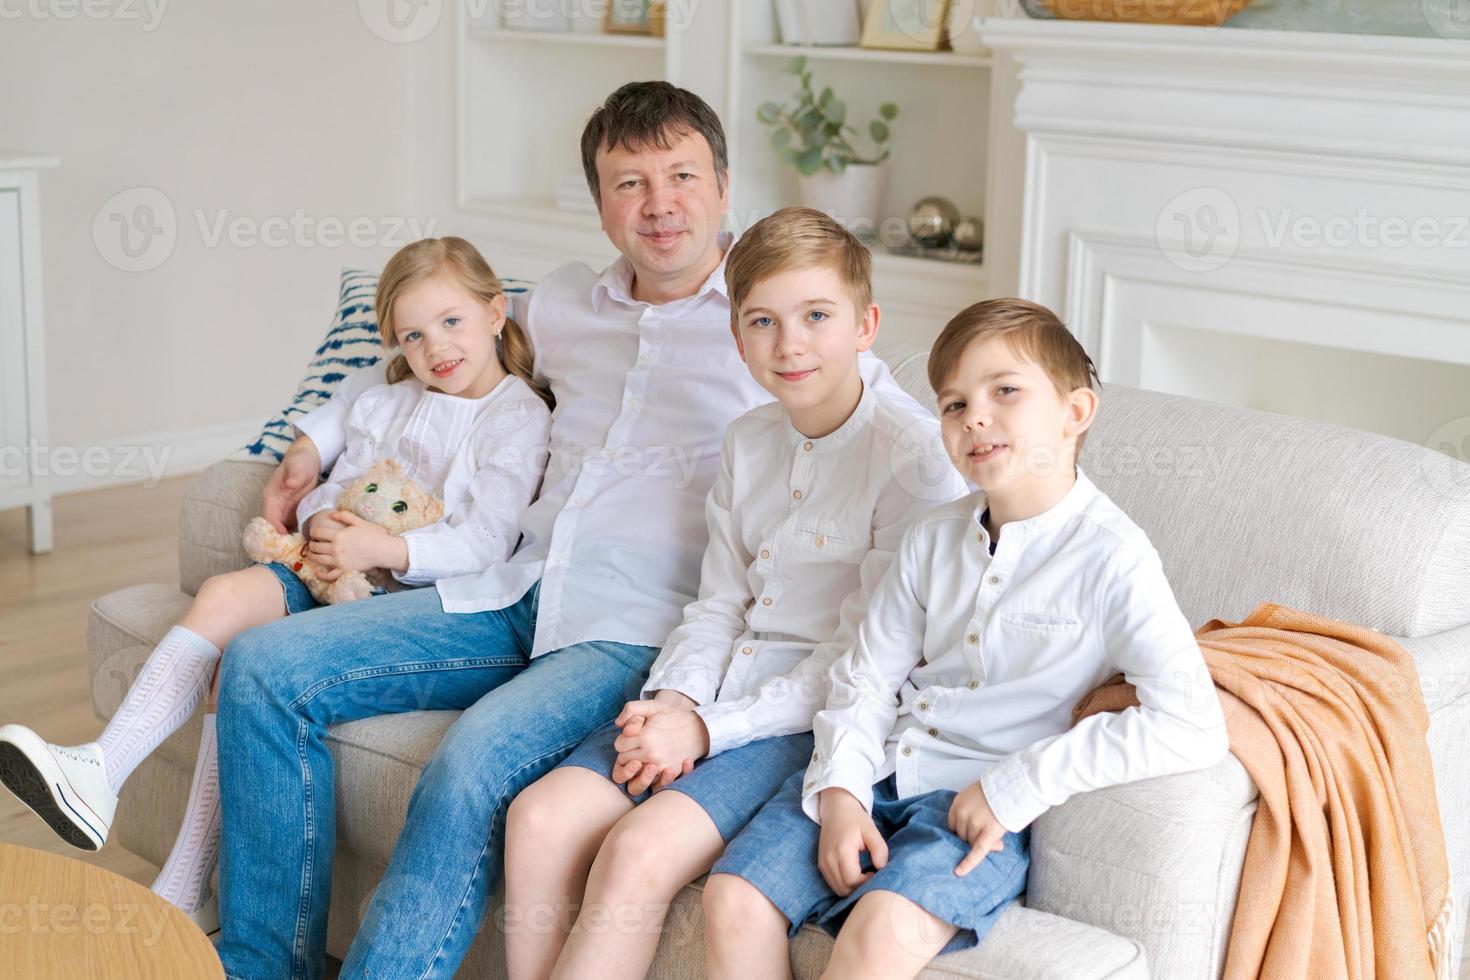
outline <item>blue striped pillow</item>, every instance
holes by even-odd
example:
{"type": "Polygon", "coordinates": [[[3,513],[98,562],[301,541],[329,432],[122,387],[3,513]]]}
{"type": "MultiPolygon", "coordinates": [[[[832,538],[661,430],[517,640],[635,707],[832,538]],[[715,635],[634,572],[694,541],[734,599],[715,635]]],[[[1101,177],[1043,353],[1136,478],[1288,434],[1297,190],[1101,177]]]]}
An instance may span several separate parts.
{"type": "MultiPolygon", "coordinates": [[[[256,439],[236,452],[231,458],[278,463],[295,437],[292,424],[295,418],[308,413],[331,398],[341,381],[351,372],[378,363],[384,356],[374,304],[378,281],[378,274],[356,269],[343,269],[340,278],[339,300],[333,323],[321,345],[317,348],[291,401],[282,411],[267,421],[256,439]]],[[[507,278],[502,280],[506,293],[524,293],[531,289],[535,283],[507,278]]]]}

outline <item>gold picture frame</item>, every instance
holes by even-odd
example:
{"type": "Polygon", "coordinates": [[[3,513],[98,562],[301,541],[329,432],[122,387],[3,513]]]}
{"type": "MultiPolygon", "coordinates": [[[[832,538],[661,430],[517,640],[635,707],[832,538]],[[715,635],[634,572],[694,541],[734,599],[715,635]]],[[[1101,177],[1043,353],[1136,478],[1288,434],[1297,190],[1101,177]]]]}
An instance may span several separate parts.
{"type": "Polygon", "coordinates": [[[860,44],[862,48],[920,51],[940,51],[947,36],[946,25],[948,0],[873,0],[866,17],[860,44]]]}

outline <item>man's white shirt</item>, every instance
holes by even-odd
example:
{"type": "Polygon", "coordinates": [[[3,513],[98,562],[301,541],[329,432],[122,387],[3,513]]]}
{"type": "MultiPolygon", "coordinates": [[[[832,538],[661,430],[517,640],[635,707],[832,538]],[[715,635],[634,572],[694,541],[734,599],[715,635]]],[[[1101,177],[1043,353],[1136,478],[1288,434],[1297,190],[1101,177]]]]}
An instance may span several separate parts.
{"type": "Polygon", "coordinates": [[[1203,657],[1146,534],[1078,469],[1076,483],[1059,503],[1034,518],[1004,525],[993,557],[982,518],[986,505],[983,491],[936,509],[912,525],[889,572],[877,588],[853,648],[832,665],[828,706],[814,718],[815,748],[803,789],[805,811],[819,821],[818,794],[826,788],[843,787],[871,810],[873,783],[894,773],[899,798],[941,789],[960,791],[979,780],[996,820],[1018,833],[1044,811],[1081,792],[1129,781],[1209,767],[1229,748],[1222,710],[1203,657]],[[1080,698],[1119,670],[1136,686],[1140,706],[1071,723],[1071,711],[1080,698]]]}
{"type": "MultiPolygon", "coordinates": [[[[548,383],[556,399],[550,435],[550,456],[540,494],[521,519],[522,541],[511,559],[476,575],[439,580],[437,585],[446,612],[469,612],[505,608],[541,580],[532,657],[593,639],[661,647],[697,593],[701,559],[707,542],[704,503],[719,466],[721,446],[727,424],[771,398],[751,377],[732,340],[723,261],[691,297],[656,306],[632,298],[632,265],[622,256],[601,275],[580,262],[557,268],[529,293],[513,297],[512,314],[528,332],[534,348],[536,379],[548,383]]],[[[296,422],[297,430],[311,437],[326,465],[342,450],[344,420],[352,398],[382,376],[371,367],[346,380],[333,400],[296,422]]],[[[864,384],[907,408],[918,419],[933,417],[897,385],[883,361],[868,352],[859,357],[864,384]]],[[[733,237],[725,234],[720,244],[727,253],[733,237]]]]}
{"type": "Polygon", "coordinates": [[[946,457],[935,418],[915,419],[907,406],[865,387],[853,413],[835,432],[810,439],[795,428],[780,403],[761,406],[732,422],[725,436],[718,473],[705,505],[709,540],[701,568],[698,600],[685,608],[682,624],[669,635],[644,687],[644,696],[661,689],[675,689],[693,699],[709,731],[711,756],[758,739],[809,731],[814,713],[825,704],[827,667],[853,643],[870,596],[891,562],[904,531],[914,519],[937,504],[962,496],[967,488],[946,457]]]}

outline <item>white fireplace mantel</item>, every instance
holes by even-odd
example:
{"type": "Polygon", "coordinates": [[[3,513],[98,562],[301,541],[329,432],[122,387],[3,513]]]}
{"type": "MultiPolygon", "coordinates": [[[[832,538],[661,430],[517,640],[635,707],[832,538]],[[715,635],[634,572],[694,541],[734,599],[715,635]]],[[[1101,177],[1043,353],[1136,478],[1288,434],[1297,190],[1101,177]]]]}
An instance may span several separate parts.
{"type": "MultiPolygon", "coordinates": [[[[988,22],[984,39],[1020,65],[1014,122],[1025,135],[1026,156],[1020,263],[1020,293],[1058,309],[1096,358],[1103,379],[1332,419],[1330,390],[1303,397],[1309,409],[1259,394],[1284,387],[1314,364],[1332,363],[1339,377],[1318,380],[1344,388],[1355,370],[1367,381],[1373,365],[1341,355],[1386,355],[1470,367],[1470,42],[1435,39],[1003,19],[988,22]],[[1249,351],[1249,340],[1266,343],[1239,358],[1232,383],[1216,390],[1190,360],[1191,344],[1211,357],[1249,351]],[[1283,374],[1270,385],[1259,381],[1278,364],[1283,374]]],[[[1451,394],[1430,392],[1419,422],[1405,416],[1378,429],[1415,439],[1416,428],[1453,408],[1451,394]]],[[[1458,392],[1460,415],[1470,410],[1458,392]]]]}

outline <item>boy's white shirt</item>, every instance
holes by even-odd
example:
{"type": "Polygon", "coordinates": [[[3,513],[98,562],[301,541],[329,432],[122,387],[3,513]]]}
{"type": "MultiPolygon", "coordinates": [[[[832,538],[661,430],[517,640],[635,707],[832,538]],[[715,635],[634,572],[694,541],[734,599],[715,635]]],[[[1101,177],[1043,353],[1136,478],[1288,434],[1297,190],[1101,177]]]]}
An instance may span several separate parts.
{"type": "MultiPolygon", "coordinates": [[[[550,437],[551,456],[539,496],[522,517],[522,541],[512,558],[477,575],[440,580],[437,585],[445,611],[466,612],[505,608],[541,581],[532,657],[581,642],[600,640],[659,647],[681,621],[683,608],[698,595],[700,561],[707,542],[703,506],[719,465],[720,449],[727,424],[771,398],[749,374],[732,339],[723,260],[693,296],[656,306],[632,298],[633,269],[622,256],[600,274],[580,262],[559,267],[528,293],[512,295],[511,314],[531,337],[537,378],[549,384],[557,401],[550,437]]],[[[325,466],[342,450],[345,417],[354,396],[368,385],[352,375],[329,402],[294,422],[298,431],[311,437],[325,466]]],[[[858,358],[864,384],[906,406],[915,418],[933,417],[895,382],[885,363],[868,351],[858,358]]],[[[734,238],[725,232],[720,243],[726,254],[734,238]]],[[[356,373],[381,377],[375,366],[356,373]]]]}
{"type": "Polygon", "coordinates": [[[815,747],[802,792],[805,812],[819,822],[819,792],[830,787],[844,788],[871,810],[873,784],[893,773],[899,798],[942,789],[960,791],[979,780],[995,818],[1009,831],[1020,832],[1046,810],[1082,791],[1211,766],[1229,750],[1223,714],[1203,657],[1146,535],[1078,469],[1076,483],[1059,503],[1037,517],[1004,525],[993,558],[982,519],[986,504],[983,491],[936,509],[909,528],[893,565],[876,591],[854,646],[832,665],[828,706],[814,718],[815,747]],[[1081,697],[1119,670],[1136,686],[1140,705],[1118,713],[1099,713],[1071,726],[1070,712],[1081,697]]]}
{"type": "Polygon", "coordinates": [[[520,518],[533,499],[545,466],[550,413],[543,400],[521,379],[509,375],[484,397],[472,399],[431,391],[415,378],[368,387],[352,404],[345,423],[346,446],[327,479],[302,499],[297,508],[298,527],[316,513],[332,510],[344,489],[383,459],[393,459],[420,488],[444,501],[444,515],[438,522],[402,534],[408,546],[408,569],[393,576],[404,585],[427,585],[443,578],[477,573],[510,557],[520,536],[520,518]]]}
{"type": "Polygon", "coordinates": [[[904,531],[921,513],[964,494],[967,486],[948,462],[935,418],[915,419],[903,406],[865,386],[855,411],[837,430],[821,438],[808,438],[793,426],[785,409],[773,401],[732,422],[723,442],[720,468],[705,506],[709,543],[703,558],[698,599],[684,608],[682,624],[669,635],[643,689],[645,698],[660,689],[674,689],[692,698],[709,731],[711,756],[755,740],[807,731],[826,698],[826,675],[832,661],[852,645],[872,592],[890,565],[904,531]]]}

